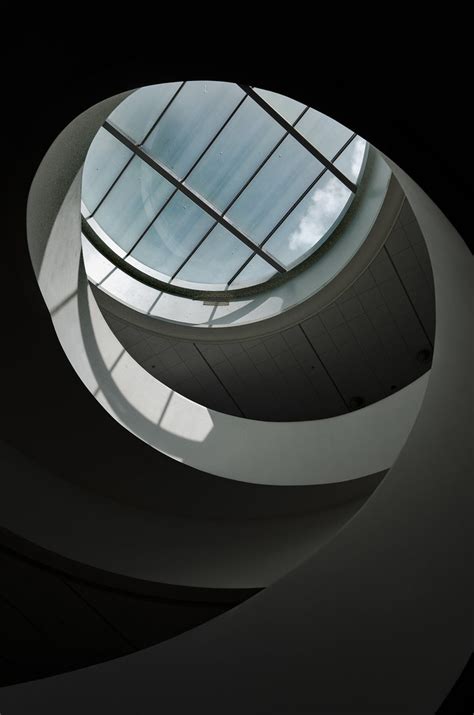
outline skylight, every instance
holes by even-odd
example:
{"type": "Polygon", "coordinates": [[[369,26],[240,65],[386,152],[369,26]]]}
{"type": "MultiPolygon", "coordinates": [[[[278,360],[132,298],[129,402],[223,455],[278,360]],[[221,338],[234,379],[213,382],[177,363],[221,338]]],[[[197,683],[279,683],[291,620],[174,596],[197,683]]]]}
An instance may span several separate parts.
{"type": "Polygon", "coordinates": [[[233,291],[254,288],[279,275],[286,276],[328,239],[353,197],[361,177],[367,142],[330,118],[294,100],[272,92],[223,82],[190,81],[145,87],[134,92],[114,110],[92,141],[83,170],[82,189],[83,230],[90,241],[122,270],[155,282],[164,289],[194,292],[233,291]]]}

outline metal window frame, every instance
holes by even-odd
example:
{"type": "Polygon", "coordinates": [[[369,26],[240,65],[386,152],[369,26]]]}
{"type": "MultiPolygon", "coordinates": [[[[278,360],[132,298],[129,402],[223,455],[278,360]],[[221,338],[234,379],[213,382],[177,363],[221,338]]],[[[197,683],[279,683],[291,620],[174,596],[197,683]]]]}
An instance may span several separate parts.
{"type": "Polygon", "coordinates": [[[146,162],[150,167],[176,188],[139,236],[124,258],[119,257],[110,247],[106,246],[84,217],[82,221],[83,232],[97,250],[124,272],[146,284],[167,292],[195,299],[214,300],[219,301],[246,297],[262,290],[307,263],[312,254],[292,268],[288,270],[262,248],[328,170],[354,194],[357,189],[357,184],[352,183],[333,163],[357,136],[354,132],[332,159],[328,159],[297,131],[295,126],[310,107],[305,107],[291,125],[250,86],[239,84],[244,95],[186,173],[181,180],[144,149],[143,144],[152,133],[187,82],[182,82],[159,115],[142,141],[138,145],[111,122],[105,121],[102,127],[124,145],[133,154],[105,193],[88,219],[92,217],[108,196],[135,156],[146,162]],[[170,277],[172,282],[217,225],[221,225],[252,251],[227,283],[225,291],[190,289],[161,281],[131,265],[126,260],[161,213],[178,192],[182,193],[215,221],[170,277]],[[251,98],[275,121],[286,131],[261,162],[221,213],[201,196],[184,184],[186,180],[236,113],[247,97],[251,98]],[[288,136],[292,136],[313,156],[322,164],[324,168],[279,220],[279,221],[258,245],[224,216],[238,199],[281,144],[288,136]],[[256,255],[278,272],[267,281],[248,287],[232,289],[231,284],[256,255]]]}
{"type": "Polygon", "coordinates": [[[357,189],[357,185],[352,182],[317,149],[292,125],[269,104],[252,88],[246,85],[241,84],[237,85],[252,99],[260,106],[279,124],[312,155],[354,194],[357,189]]]}
{"type": "Polygon", "coordinates": [[[277,270],[283,273],[287,271],[275,260],[263,252],[258,245],[249,238],[231,222],[223,216],[212,206],[194,191],[184,184],[184,181],[175,176],[172,172],[154,158],[140,146],[134,143],[112,124],[106,120],[102,126],[110,133],[137,156],[145,162],[189,199],[195,203],[198,207],[209,215],[216,223],[222,226],[248,247],[256,252],[277,270]]]}

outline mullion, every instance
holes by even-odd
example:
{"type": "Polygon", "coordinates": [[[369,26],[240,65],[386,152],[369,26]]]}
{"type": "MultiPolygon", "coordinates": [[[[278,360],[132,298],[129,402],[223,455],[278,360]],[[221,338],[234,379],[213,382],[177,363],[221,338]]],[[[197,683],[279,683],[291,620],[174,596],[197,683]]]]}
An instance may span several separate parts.
{"type": "MultiPolygon", "coordinates": [[[[265,244],[288,217],[302,200],[312,189],[321,178],[327,171],[325,167],[316,178],[304,191],[287,211],[263,240],[260,245],[261,249],[265,244]]],[[[245,266],[243,265],[239,270],[232,278],[228,284],[229,286],[232,282],[238,275],[245,266]]]]}
{"type": "Polygon", "coordinates": [[[166,105],[152,126],[138,146],[142,146],[149,137],[156,127],[159,122],[167,111],[178,95],[184,87],[187,82],[183,81],[166,105]]]}
{"type": "MultiPolygon", "coordinates": [[[[297,199],[275,226],[263,240],[260,245],[262,248],[264,245],[278,229],[287,218],[288,218],[298,205],[311,190],[327,171],[326,167],[303,193],[297,199]]],[[[353,133],[340,149],[336,153],[331,160],[332,163],[337,160],[342,153],[350,144],[358,134],[353,133]]],[[[232,283],[244,269],[256,254],[255,253],[248,257],[228,282],[227,284],[229,287],[232,283]]],[[[298,118],[296,122],[300,119],[298,118]]]]}
{"type": "Polygon", "coordinates": [[[238,276],[246,267],[249,263],[249,262],[258,254],[254,253],[249,257],[248,257],[234,274],[228,282],[226,287],[231,285],[232,283],[238,276]]]}
{"type": "Polygon", "coordinates": [[[250,87],[245,85],[239,84],[240,88],[244,91],[295,139],[324,166],[340,180],[351,192],[355,193],[357,186],[352,182],[338,169],[332,165],[332,163],[301,134],[262,98],[250,87]]]}
{"type": "MultiPolygon", "coordinates": [[[[315,186],[327,171],[326,167],[309,186],[303,192],[288,210],[285,215],[281,218],[260,244],[260,247],[263,247],[271,237],[294,210],[298,205],[315,186]]],[[[332,160],[335,161],[344,150],[352,141],[357,135],[353,134],[343,146],[336,154],[332,160]]]]}
{"type": "MultiPolygon", "coordinates": [[[[288,135],[288,130],[285,133],[258,166],[253,173],[221,213],[221,216],[224,216],[275,152],[288,135]]],[[[245,100],[249,96],[247,92],[218,131],[211,140],[186,174],[182,180],[183,184],[208,150],[230,121],[245,100]]],[[[169,203],[178,192],[178,186],[146,227],[137,240],[129,250],[125,256],[129,256],[133,251],[149,229],[169,203]]],[[[172,281],[200,246],[218,222],[216,221],[211,228],[199,242],[174,273],[171,279],[172,281]]],[[[143,141],[137,146],[141,147],[156,126],[159,120],[184,84],[183,83],[171,100],[143,141]]],[[[307,105],[293,123],[292,127],[300,120],[309,109],[307,105]]],[[[258,253],[267,263],[269,263],[278,270],[277,266],[273,265],[266,256],[258,253]]],[[[253,244],[252,248],[255,256],[255,248],[253,244]]]]}
{"type": "Polygon", "coordinates": [[[103,126],[107,130],[153,169],[182,192],[188,198],[236,237],[243,243],[256,252],[265,260],[281,273],[285,273],[286,269],[277,261],[263,252],[260,248],[227,219],[219,214],[215,209],[188,187],[172,173],[146,152],[121,133],[118,129],[106,121],[103,126]]]}
{"type": "MultiPolygon", "coordinates": [[[[238,110],[247,97],[247,95],[245,95],[239,102],[221,127],[198,157],[181,181],[184,182],[195,168],[204,155],[212,145],[238,110]]],[[[126,255],[126,257],[130,255],[147,232],[177,193],[180,189],[176,188],[173,192],[142,232],[138,239],[129,250],[126,255]]],[[[147,137],[143,141],[139,146],[143,144],[147,137]]]]}
{"type": "MultiPolygon", "coordinates": [[[[222,216],[224,216],[263,167],[271,157],[288,135],[287,131],[257,167],[253,173],[221,213],[222,216]]],[[[217,224],[217,221],[193,249],[183,262],[177,271],[176,270],[171,279],[172,281],[178,273],[186,264],[191,257],[201,245],[217,224]]],[[[227,284],[229,285],[255,254],[255,251],[243,264],[227,284]]],[[[300,120],[308,110],[310,108],[307,106],[296,119],[294,123],[300,120]]],[[[189,172],[183,181],[186,179],[190,172],[189,172]]],[[[201,156],[199,160],[203,157],[201,156]]]]}
{"type": "MultiPolygon", "coordinates": [[[[235,196],[222,212],[223,217],[227,213],[244,191],[249,185],[273,155],[283,142],[288,136],[288,132],[287,130],[281,138],[262,161],[256,169],[251,176],[244,184],[235,196]]],[[[301,113],[297,118],[294,123],[300,120],[308,110],[310,108],[307,106],[301,113]]]]}
{"type": "Polygon", "coordinates": [[[336,153],[331,160],[331,163],[334,164],[334,163],[345,150],[353,140],[357,137],[357,133],[353,133],[336,153]]]}
{"type": "Polygon", "coordinates": [[[170,279],[170,282],[172,282],[178,274],[202,244],[203,244],[205,240],[210,234],[218,224],[216,220],[211,226],[201,239],[199,241],[195,247],[191,250],[178,268],[173,274],[170,279]]]}
{"type": "MultiPolygon", "coordinates": [[[[92,218],[107,197],[130,164],[134,157],[133,155],[127,162],[111,185],[88,218],[92,218]]],[[[140,144],[140,146],[144,143],[177,96],[181,90],[184,86],[185,82],[182,82],[180,86],[170,99],[160,114],[150,130],[149,130],[140,144]]]]}

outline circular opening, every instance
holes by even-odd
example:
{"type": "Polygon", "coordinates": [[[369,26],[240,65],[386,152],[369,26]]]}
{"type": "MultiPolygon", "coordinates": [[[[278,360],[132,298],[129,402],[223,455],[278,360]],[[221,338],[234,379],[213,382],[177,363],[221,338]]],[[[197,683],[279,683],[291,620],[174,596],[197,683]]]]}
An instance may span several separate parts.
{"type": "Polygon", "coordinates": [[[84,165],[82,185],[83,234],[117,269],[164,291],[207,300],[228,300],[257,292],[264,286],[289,279],[327,240],[350,205],[362,175],[367,146],[365,141],[329,117],[288,97],[264,90],[224,82],[194,81],[155,85],[136,90],[112,112],[93,140],[84,165]]]}

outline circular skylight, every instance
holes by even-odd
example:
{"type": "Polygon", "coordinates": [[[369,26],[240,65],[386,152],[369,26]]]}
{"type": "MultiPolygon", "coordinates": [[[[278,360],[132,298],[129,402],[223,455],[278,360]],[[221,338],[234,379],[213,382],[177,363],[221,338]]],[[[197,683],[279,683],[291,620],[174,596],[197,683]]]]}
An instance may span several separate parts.
{"type": "Polygon", "coordinates": [[[88,239],[120,269],[174,292],[239,292],[284,276],[314,253],[330,235],[351,203],[361,176],[367,147],[365,141],[343,126],[319,112],[292,99],[267,91],[230,83],[193,81],[148,86],[132,93],[113,112],[93,140],[84,165],[82,183],[83,230],[88,239]]]}

